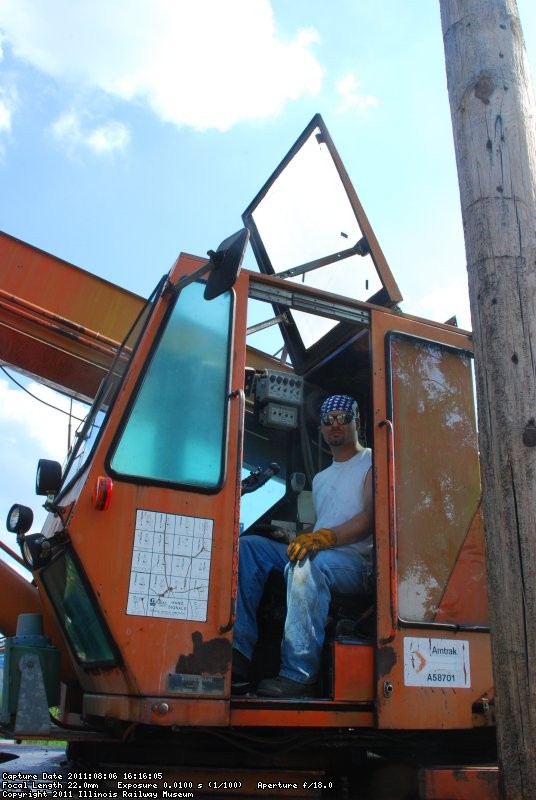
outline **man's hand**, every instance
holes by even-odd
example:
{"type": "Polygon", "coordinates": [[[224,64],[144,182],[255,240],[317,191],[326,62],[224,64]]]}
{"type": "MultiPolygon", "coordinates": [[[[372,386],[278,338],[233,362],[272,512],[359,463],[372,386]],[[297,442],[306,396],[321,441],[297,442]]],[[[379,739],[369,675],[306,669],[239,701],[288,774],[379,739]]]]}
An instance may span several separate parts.
{"type": "Polygon", "coordinates": [[[335,546],[337,540],[335,534],[329,529],[323,528],[314,532],[299,534],[289,545],[287,549],[287,555],[291,561],[301,561],[307,554],[312,558],[319,550],[326,549],[335,546]]]}

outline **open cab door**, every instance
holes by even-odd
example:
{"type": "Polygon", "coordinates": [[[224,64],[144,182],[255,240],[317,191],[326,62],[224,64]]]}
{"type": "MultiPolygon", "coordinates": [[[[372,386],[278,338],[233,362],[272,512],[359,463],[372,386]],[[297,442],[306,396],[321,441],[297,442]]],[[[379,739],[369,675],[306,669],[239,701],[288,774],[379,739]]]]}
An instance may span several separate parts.
{"type": "Polygon", "coordinates": [[[492,724],[489,707],[493,700],[484,542],[470,334],[451,327],[409,318],[394,318],[374,311],[372,324],[375,378],[376,547],[378,583],[378,645],[376,664],[378,727],[425,730],[459,729],[492,724]]]}

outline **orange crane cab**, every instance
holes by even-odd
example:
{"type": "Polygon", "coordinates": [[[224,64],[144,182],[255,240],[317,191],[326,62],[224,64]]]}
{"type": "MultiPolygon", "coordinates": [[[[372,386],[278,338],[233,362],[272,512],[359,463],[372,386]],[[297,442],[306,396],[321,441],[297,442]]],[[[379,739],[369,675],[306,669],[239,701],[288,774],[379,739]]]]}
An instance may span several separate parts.
{"type": "MultiPolygon", "coordinates": [[[[470,334],[455,327],[404,315],[397,306],[401,295],[321,117],[316,116],[242,217],[245,227],[204,260],[183,253],[132,322],[63,467],[43,459],[36,482],[50,512],[42,533],[24,531],[24,510],[15,506],[8,522],[33,573],[44,615],[71,674],[63,673],[61,711],[48,735],[69,739],[70,757],[173,764],[184,770],[226,769],[245,786],[247,777],[301,770],[319,777],[317,797],[329,778],[368,783],[372,795],[377,767],[391,760],[406,765],[423,798],[446,797],[441,787],[461,776],[455,797],[495,797],[496,783],[473,766],[495,760],[492,678],[470,334]],[[231,693],[233,629],[241,537],[254,533],[289,539],[312,524],[311,481],[330,459],[319,432],[318,411],[323,398],[334,393],[348,393],[360,402],[363,441],[373,452],[376,582],[373,596],[333,598],[317,697],[283,701],[231,693]],[[259,269],[240,269],[248,237],[259,269]]],[[[257,679],[276,674],[285,598],[270,581],[259,614],[261,633],[254,662],[257,679]]],[[[2,734],[20,734],[17,691],[7,684],[10,664],[5,668],[2,734]]],[[[25,722],[24,735],[44,734],[25,722]]],[[[55,683],[54,669],[47,667],[46,683],[55,683]]]]}

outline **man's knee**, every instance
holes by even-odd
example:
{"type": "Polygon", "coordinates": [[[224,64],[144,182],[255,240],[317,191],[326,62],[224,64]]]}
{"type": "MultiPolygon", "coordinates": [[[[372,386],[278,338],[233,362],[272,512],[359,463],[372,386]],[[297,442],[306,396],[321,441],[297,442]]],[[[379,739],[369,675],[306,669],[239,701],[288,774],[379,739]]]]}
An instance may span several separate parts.
{"type": "Polygon", "coordinates": [[[326,583],[329,585],[328,571],[326,569],[325,559],[321,558],[322,553],[318,553],[314,558],[307,557],[301,561],[291,562],[287,565],[285,572],[287,583],[298,586],[304,586],[309,585],[316,586],[320,586],[326,583]]]}

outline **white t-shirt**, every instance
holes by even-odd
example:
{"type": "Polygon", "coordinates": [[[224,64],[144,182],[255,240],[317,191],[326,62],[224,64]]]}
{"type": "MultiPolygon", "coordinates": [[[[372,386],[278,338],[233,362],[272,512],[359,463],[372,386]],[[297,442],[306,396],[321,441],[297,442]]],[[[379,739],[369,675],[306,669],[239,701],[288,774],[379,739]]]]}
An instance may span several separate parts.
{"type": "MultiPolygon", "coordinates": [[[[316,519],[314,529],[331,528],[345,522],[352,517],[364,510],[365,502],[364,490],[366,477],[372,465],[372,454],[370,449],[365,448],[346,461],[333,461],[331,465],[314,476],[312,487],[316,519]]],[[[371,534],[364,539],[349,545],[365,556],[372,556],[373,536],[371,534]]]]}

